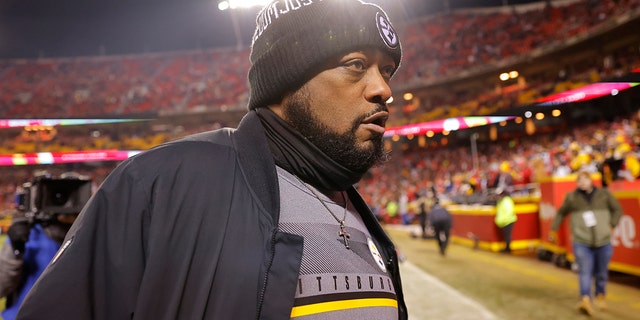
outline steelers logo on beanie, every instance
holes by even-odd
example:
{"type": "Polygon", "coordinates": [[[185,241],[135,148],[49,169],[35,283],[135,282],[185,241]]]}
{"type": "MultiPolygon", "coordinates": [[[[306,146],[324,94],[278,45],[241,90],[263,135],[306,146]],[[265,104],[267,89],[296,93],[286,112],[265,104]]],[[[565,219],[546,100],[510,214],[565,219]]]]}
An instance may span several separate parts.
{"type": "Polygon", "coordinates": [[[387,15],[379,6],[357,0],[274,0],[265,6],[259,13],[256,19],[256,29],[253,36],[250,59],[251,63],[249,74],[250,94],[249,109],[263,107],[279,101],[286,92],[296,90],[313,76],[312,72],[332,57],[339,54],[344,54],[364,48],[377,48],[391,56],[396,64],[396,69],[400,64],[402,53],[398,36],[387,15]]]}

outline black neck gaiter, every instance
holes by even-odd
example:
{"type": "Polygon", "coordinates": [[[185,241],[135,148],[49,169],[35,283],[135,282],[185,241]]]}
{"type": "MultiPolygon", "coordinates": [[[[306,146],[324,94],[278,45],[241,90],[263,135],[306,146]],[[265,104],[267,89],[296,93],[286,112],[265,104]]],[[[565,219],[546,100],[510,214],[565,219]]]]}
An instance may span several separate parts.
{"type": "Polygon", "coordinates": [[[322,190],[333,190],[344,191],[360,180],[364,173],[355,172],[339,164],[330,158],[296,130],[268,108],[257,108],[255,110],[264,127],[270,148],[273,154],[276,164],[291,173],[299,177],[304,181],[322,190]]]}

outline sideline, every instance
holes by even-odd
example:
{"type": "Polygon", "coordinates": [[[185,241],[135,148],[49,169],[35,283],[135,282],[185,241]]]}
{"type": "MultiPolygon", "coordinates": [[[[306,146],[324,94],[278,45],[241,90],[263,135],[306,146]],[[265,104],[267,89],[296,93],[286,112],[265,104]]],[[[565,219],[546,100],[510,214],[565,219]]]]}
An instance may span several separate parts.
{"type": "Polygon", "coordinates": [[[402,276],[402,282],[405,299],[409,313],[409,320],[446,319],[474,319],[495,320],[499,319],[496,315],[474,300],[461,293],[408,261],[400,262],[400,268],[402,276]]]}

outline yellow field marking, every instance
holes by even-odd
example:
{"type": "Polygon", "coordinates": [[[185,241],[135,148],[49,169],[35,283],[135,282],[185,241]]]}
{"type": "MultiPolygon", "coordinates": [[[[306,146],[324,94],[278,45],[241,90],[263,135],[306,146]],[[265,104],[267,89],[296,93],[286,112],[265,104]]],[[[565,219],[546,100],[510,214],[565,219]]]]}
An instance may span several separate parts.
{"type": "MultiPolygon", "coordinates": [[[[483,205],[447,205],[446,207],[449,212],[453,215],[461,215],[484,216],[490,216],[495,215],[496,211],[495,206],[483,205]]],[[[528,203],[524,204],[517,204],[513,207],[516,214],[537,214],[539,207],[537,203],[528,203]]]]}
{"type": "Polygon", "coordinates": [[[612,270],[629,274],[640,276],[640,268],[630,265],[622,263],[614,262],[610,262],[609,269],[612,270]]]}

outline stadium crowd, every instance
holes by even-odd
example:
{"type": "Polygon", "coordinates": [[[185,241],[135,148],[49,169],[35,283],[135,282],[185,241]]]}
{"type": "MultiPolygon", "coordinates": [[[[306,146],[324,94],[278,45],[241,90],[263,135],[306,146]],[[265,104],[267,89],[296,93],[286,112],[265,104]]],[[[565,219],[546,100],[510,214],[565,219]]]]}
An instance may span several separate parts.
{"type": "Polygon", "coordinates": [[[588,1],[569,1],[562,5],[552,5],[550,1],[521,11],[513,9],[489,10],[483,13],[462,11],[430,17],[408,24],[403,35],[407,42],[404,53],[405,57],[414,68],[400,72],[398,80],[404,83],[423,82],[453,75],[475,67],[491,65],[515,57],[525,55],[534,50],[556,46],[575,36],[599,27],[610,19],[621,15],[640,7],[640,1],[634,0],[611,1],[588,1]]]}
{"type": "Polygon", "coordinates": [[[434,190],[441,200],[464,203],[484,203],[497,186],[499,173],[510,176],[510,187],[514,195],[529,196],[539,196],[538,182],[551,177],[563,177],[582,170],[602,174],[604,184],[620,179],[635,180],[640,177],[640,130],[639,113],[612,122],[602,121],[550,132],[478,144],[478,166],[474,166],[468,144],[455,146],[413,147],[403,151],[394,150],[391,161],[383,166],[372,168],[369,175],[359,183],[359,189],[372,208],[382,216],[387,217],[387,204],[405,202],[405,212],[394,212],[390,215],[415,215],[418,209],[416,201],[429,190],[434,190]]]}
{"type": "MultiPolygon", "coordinates": [[[[248,50],[212,49],[196,51],[134,55],[0,61],[0,112],[3,118],[84,117],[167,114],[217,110],[235,110],[247,108],[248,92],[245,76],[249,67],[248,50]]],[[[393,156],[396,160],[373,170],[358,186],[371,205],[383,212],[387,202],[402,198],[413,199],[427,188],[434,187],[441,196],[449,197],[476,192],[482,193],[493,187],[494,177],[502,170],[513,174],[514,185],[525,185],[551,175],[560,176],[584,166],[601,171],[606,159],[624,159],[620,177],[635,179],[640,173],[636,152],[639,144],[638,120],[635,116],[630,119],[581,126],[568,131],[495,142],[479,146],[479,162],[486,165],[476,168],[468,154],[468,146],[444,146],[425,148],[411,148],[393,156]]],[[[409,22],[400,30],[404,39],[405,64],[412,68],[401,68],[394,82],[416,86],[458,75],[461,71],[481,68],[542,49],[559,45],[568,39],[603,28],[612,18],[640,11],[640,0],[578,0],[541,3],[525,8],[497,8],[446,13],[409,22]]],[[[529,103],[544,95],[562,91],[622,74],[640,67],[640,47],[630,47],[614,54],[603,54],[595,63],[570,65],[554,76],[527,79],[527,83],[514,91],[499,92],[492,83],[464,95],[442,95],[423,102],[410,121],[417,122],[457,116],[489,114],[496,111],[529,103]]],[[[189,133],[210,129],[207,125],[174,132],[142,133],[139,128],[129,130],[121,128],[94,135],[60,132],[44,137],[35,137],[25,132],[9,137],[4,134],[0,154],[101,149],[146,149],[189,133]]],[[[39,167],[0,167],[0,209],[11,208],[16,187],[29,180],[39,167]]],[[[98,184],[115,164],[104,163],[92,166],[68,165],[58,169],[65,171],[73,170],[92,177],[98,184]]],[[[389,124],[407,123],[409,119],[401,119],[389,124]]]]}
{"type": "MultiPolygon", "coordinates": [[[[175,113],[205,110],[244,109],[248,100],[245,75],[249,67],[248,50],[239,51],[227,48],[184,52],[152,53],[139,55],[66,58],[61,59],[13,60],[0,61],[0,112],[5,118],[59,117],[117,116],[135,114],[175,113]]],[[[541,2],[533,6],[452,12],[408,22],[400,31],[405,41],[405,64],[412,68],[401,68],[395,81],[401,84],[415,86],[457,75],[462,71],[479,69],[542,49],[551,48],[578,35],[599,30],[609,21],[624,14],[635,13],[640,6],[640,0],[577,1],[541,2]]],[[[529,84],[508,95],[496,93],[492,85],[466,95],[425,102],[419,121],[433,120],[440,116],[437,110],[449,110],[451,116],[483,114],[529,102],[544,94],[586,81],[585,74],[592,80],[610,76],[610,69],[625,71],[637,66],[638,48],[631,48],[631,53],[622,53],[619,57],[603,56],[602,61],[614,60],[612,67],[599,62],[602,67],[595,71],[587,69],[567,70],[575,73],[568,82],[558,84],[556,78],[528,79],[529,84]]]]}
{"type": "MultiPolygon", "coordinates": [[[[405,196],[410,204],[432,187],[442,200],[473,201],[470,196],[477,195],[480,200],[496,186],[496,177],[501,171],[511,175],[515,193],[536,194],[535,184],[548,177],[562,177],[582,169],[605,174],[605,183],[617,179],[635,180],[640,177],[640,121],[637,113],[628,118],[621,118],[612,122],[603,121],[550,132],[489,142],[479,143],[477,163],[482,165],[475,167],[467,144],[444,145],[437,143],[424,147],[413,145],[406,149],[393,149],[392,160],[381,166],[372,168],[358,186],[366,201],[381,214],[385,214],[386,205],[405,196]],[[605,170],[607,163],[619,163],[609,171],[605,170]]],[[[61,139],[67,143],[55,141],[16,145],[40,147],[47,151],[106,149],[134,149],[143,150],[190,133],[209,129],[202,126],[191,130],[173,134],[161,133],[131,134],[126,131],[92,137],[73,135],[61,139]]],[[[71,164],[47,167],[38,166],[0,167],[0,199],[3,209],[11,208],[16,188],[22,183],[29,181],[37,170],[77,171],[94,179],[94,183],[99,184],[116,163],[97,163],[90,165],[71,164]]],[[[407,213],[413,214],[417,208],[409,206],[407,213]]]]}

